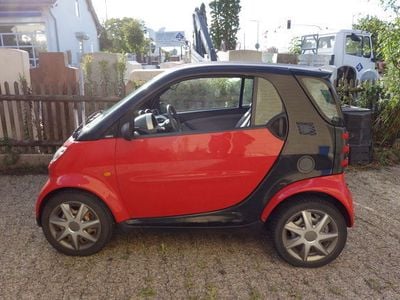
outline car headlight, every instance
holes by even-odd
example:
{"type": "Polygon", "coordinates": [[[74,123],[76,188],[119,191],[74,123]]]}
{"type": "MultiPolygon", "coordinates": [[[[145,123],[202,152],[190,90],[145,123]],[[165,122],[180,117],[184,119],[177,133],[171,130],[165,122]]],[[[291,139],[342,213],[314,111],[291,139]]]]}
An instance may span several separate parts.
{"type": "Polygon", "coordinates": [[[53,157],[50,163],[51,163],[55,161],[63,155],[67,149],[67,147],[65,146],[61,146],[56,152],[53,157]]]}

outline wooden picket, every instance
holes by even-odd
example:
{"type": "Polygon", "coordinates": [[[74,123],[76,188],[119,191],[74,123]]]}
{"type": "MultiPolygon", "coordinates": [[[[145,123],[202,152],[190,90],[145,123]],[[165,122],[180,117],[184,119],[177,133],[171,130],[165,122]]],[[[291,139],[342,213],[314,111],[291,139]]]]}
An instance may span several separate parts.
{"type": "Polygon", "coordinates": [[[78,125],[83,122],[86,117],[97,110],[107,108],[120,100],[118,96],[98,96],[97,92],[93,92],[90,96],[79,95],[79,86],[36,86],[29,89],[21,85],[16,82],[12,84],[6,82],[0,85],[0,153],[4,153],[11,147],[22,153],[51,153],[67,139],[78,125]]]}

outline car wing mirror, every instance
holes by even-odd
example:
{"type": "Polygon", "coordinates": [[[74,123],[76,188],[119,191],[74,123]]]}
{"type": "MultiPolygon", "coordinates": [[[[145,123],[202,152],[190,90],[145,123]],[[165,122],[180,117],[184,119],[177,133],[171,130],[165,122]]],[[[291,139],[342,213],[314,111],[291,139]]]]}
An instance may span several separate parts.
{"type": "Polygon", "coordinates": [[[132,138],[133,134],[133,130],[134,126],[133,127],[133,122],[125,122],[121,127],[121,135],[125,140],[130,141],[132,138]]]}

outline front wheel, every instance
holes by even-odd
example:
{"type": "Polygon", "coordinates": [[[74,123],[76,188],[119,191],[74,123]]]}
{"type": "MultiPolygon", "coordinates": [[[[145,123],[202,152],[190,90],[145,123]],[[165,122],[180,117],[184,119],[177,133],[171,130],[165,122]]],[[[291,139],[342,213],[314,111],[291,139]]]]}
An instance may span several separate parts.
{"type": "Polygon", "coordinates": [[[347,237],[347,227],[344,217],[336,207],[325,200],[314,196],[291,199],[281,207],[272,217],[273,241],[279,255],[286,261],[294,266],[301,267],[319,267],[327,264],[336,258],[341,252],[345,245],[347,237]]]}
{"type": "Polygon", "coordinates": [[[55,195],[48,201],[43,209],[41,220],[42,228],[45,236],[52,246],[59,251],[67,255],[78,256],[85,256],[93,254],[101,250],[111,237],[114,223],[111,214],[106,206],[100,200],[93,196],[83,192],[71,191],[67,191],[55,195]]]}

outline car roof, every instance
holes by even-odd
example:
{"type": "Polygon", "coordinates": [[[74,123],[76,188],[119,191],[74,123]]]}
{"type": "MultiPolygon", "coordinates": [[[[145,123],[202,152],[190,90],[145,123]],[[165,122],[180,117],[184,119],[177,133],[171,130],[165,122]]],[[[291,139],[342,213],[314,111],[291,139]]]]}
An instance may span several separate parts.
{"type": "Polygon", "coordinates": [[[309,76],[322,77],[327,78],[332,74],[328,71],[320,68],[308,66],[301,65],[285,64],[274,64],[258,62],[244,62],[236,61],[234,62],[207,62],[191,64],[187,64],[171,69],[171,74],[173,71],[184,70],[192,70],[196,72],[206,70],[216,72],[243,72],[250,71],[248,72],[273,73],[303,75],[309,76]]]}

